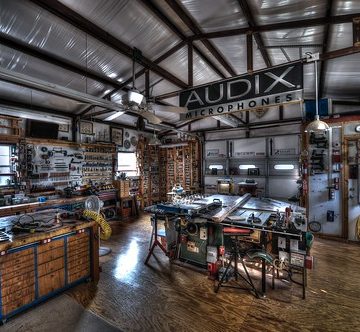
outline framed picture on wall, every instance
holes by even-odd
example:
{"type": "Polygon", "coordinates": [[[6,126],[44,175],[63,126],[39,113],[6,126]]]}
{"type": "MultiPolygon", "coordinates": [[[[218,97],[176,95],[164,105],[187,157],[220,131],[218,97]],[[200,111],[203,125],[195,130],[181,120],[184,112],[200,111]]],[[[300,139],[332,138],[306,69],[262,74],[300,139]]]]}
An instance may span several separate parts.
{"type": "Polygon", "coordinates": [[[84,121],[80,121],[80,134],[92,135],[93,133],[93,123],[91,122],[84,121]]]}
{"type": "Polygon", "coordinates": [[[111,127],[111,141],[119,146],[123,146],[123,129],[115,128],[111,127]]]}
{"type": "Polygon", "coordinates": [[[61,132],[65,132],[68,133],[69,131],[69,124],[59,124],[58,130],[61,132]]]}

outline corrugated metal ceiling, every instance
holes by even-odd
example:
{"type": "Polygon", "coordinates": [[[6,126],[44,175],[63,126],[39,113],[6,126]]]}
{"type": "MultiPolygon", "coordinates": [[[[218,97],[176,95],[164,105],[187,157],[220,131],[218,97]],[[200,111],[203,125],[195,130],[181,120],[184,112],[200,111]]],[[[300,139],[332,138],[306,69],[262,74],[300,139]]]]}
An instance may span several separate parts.
{"type": "MultiPolygon", "coordinates": [[[[23,47],[25,51],[15,50],[0,41],[0,67],[5,68],[98,97],[102,97],[131,77],[131,59],[93,36],[31,1],[11,0],[0,0],[0,38],[11,39],[23,47]],[[47,54],[79,68],[80,72],[73,72],[26,53],[27,45],[47,54]],[[82,76],[81,71],[84,75],[88,72],[98,76],[99,80],[82,76]]],[[[177,32],[140,0],[62,0],[57,3],[65,5],[125,44],[140,49],[143,55],[153,61],[193,34],[186,22],[165,0],[148,1],[173,23],[177,32]]],[[[233,36],[210,39],[211,44],[223,59],[223,63],[199,39],[193,42],[199,51],[194,51],[193,69],[194,85],[203,84],[230,76],[224,65],[234,69],[237,75],[247,72],[245,33],[233,36]]],[[[322,52],[327,28],[324,23],[296,28],[267,31],[259,34],[264,42],[264,50],[274,65],[296,60],[304,56],[306,52],[322,52]]],[[[237,0],[182,0],[177,2],[203,33],[223,31],[248,27],[248,22],[237,0]]],[[[328,0],[256,0],[247,2],[255,24],[262,25],[326,17],[328,9],[328,0]]],[[[327,61],[322,94],[326,97],[359,101],[359,82],[360,52],[353,55],[327,61]]],[[[188,50],[186,44],[157,64],[163,69],[184,82],[188,80],[188,50]]],[[[78,102],[41,92],[32,92],[31,104],[74,113],[85,109],[78,102]]],[[[352,46],[352,23],[329,24],[328,47],[323,50],[330,51],[352,46]]],[[[178,86],[151,70],[149,79],[153,97],[180,90],[178,86]]],[[[7,83],[0,86],[0,93],[3,98],[29,104],[30,89],[7,83]]],[[[333,0],[332,15],[360,13],[360,1],[333,0]]],[[[304,66],[305,98],[314,98],[314,73],[311,65],[304,66]]],[[[266,67],[258,45],[254,40],[254,70],[266,67]]],[[[141,90],[145,89],[144,75],[136,80],[136,86],[141,90]]],[[[117,101],[125,91],[111,94],[112,100],[117,101]]],[[[161,114],[166,120],[175,121],[178,117],[161,114]]],[[[133,122],[134,116],[123,117],[124,122],[133,122]]],[[[176,105],[176,99],[169,97],[166,101],[176,105]]],[[[137,72],[144,67],[137,65],[137,72]]]]}

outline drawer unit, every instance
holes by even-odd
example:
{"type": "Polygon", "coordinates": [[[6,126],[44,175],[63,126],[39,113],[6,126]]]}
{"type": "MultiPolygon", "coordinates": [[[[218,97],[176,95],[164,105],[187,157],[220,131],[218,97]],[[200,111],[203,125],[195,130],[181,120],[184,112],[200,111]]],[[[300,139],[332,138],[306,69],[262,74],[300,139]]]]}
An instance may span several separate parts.
{"type": "Polygon", "coordinates": [[[0,258],[1,292],[1,309],[2,315],[6,315],[11,312],[16,310],[23,306],[29,304],[35,300],[35,268],[34,264],[35,260],[35,255],[34,248],[29,248],[27,249],[8,253],[8,254],[0,258]]]}
{"type": "Polygon", "coordinates": [[[83,281],[93,275],[91,250],[92,241],[98,241],[89,235],[92,234],[88,228],[78,233],[66,233],[55,238],[51,238],[49,242],[44,244],[41,240],[22,247],[12,248],[7,251],[5,255],[0,256],[0,321],[3,321],[21,311],[42,301],[71,286],[83,281]]]}
{"type": "Polygon", "coordinates": [[[74,236],[68,238],[67,259],[67,275],[68,283],[73,283],[80,279],[88,277],[90,274],[90,248],[89,233],[85,233],[74,236]]]}

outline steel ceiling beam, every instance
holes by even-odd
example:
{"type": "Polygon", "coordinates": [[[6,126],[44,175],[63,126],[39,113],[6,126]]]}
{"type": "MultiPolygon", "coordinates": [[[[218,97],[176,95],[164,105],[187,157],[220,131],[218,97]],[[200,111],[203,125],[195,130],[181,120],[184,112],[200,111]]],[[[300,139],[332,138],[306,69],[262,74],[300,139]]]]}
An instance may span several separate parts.
{"type": "MultiPolygon", "coordinates": [[[[260,50],[260,52],[267,67],[271,67],[272,65],[269,55],[266,49],[265,49],[263,40],[261,36],[258,32],[253,32],[253,36],[260,50]]],[[[256,23],[246,0],[238,0],[238,3],[247,21],[250,28],[256,28],[256,23]]]]}
{"type": "Polygon", "coordinates": [[[360,13],[352,13],[354,14],[341,15],[326,17],[293,21],[283,22],[264,25],[257,25],[256,27],[248,28],[250,27],[242,28],[232,29],[207,33],[202,33],[196,34],[188,39],[197,40],[208,39],[226,37],[245,34],[249,33],[268,32],[266,31],[286,30],[299,28],[312,27],[327,24],[335,24],[348,23],[353,22],[354,18],[360,17],[360,13]]]}
{"type": "Polygon", "coordinates": [[[105,85],[110,85],[113,87],[119,87],[120,85],[117,81],[88,69],[84,68],[64,60],[57,56],[58,55],[51,54],[43,49],[34,46],[30,44],[26,44],[20,41],[11,38],[7,35],[0,35],[0,44],[18,51],[27,55],[32,56],[39,59],[60,67],[70,71],[94,80],[101,83],[105,85]]]}
{"type": "MultiPolygon", "coordinates": [[[[158,7],[154,4],[152,0],[139,0],[155,15],[175,34],[182,40],[187,42],[187,37],[169,18],[161,12],[158,7]]],[[[207,64],[214,71],[222,78],[227,78],[224,74],[214,62],[210,59],[195,45],[193,45],[193,47],[196,52],[207,64]]]]}
{"type": "MultiPolygon", "coordinates": [[[[321,68],[319,78],[320,78],[319,83],[318,92],[319,90],[319,99],[323,98],[323,94],[326,72],[325,67],[327,66],[326,61],[322,61],[321,68]]],[[[326,53],[328,51],[328,47],[330,40],[329,35],[330,25],[331,24],[327,23],[324,26],[324,33],[322,50],[322,54],[326,53]]],[[[331,17],[332,10],[333,6],[333,0],[328,0],[327,3],[326,16],[327,18],[331,17]]]]}
{"type": "MultiPolygon", "coordinates": [[[[189,16],[181,5],[177,1],[169,0],[165,0],[166,2],[179,17],[194,34],[201,34],[202,32],[196,22],[189,16]]],[[[232,76],[236,76],[236,73],[232,67],[225,59],[211,42],[203,38],[202,42],[204,45],[228,72],[232,76]]]]}
{"type": "MultiPolygon", "coordinates": [[[[29,0],[42,8],[50,12],[84,32],[124,55],[132,59],[133,57],[133,48],[111,35],[109,33],[61,3],[60,1],[54,0],[29,0]]],[[[183,89],[187,88],[187,84],[149,59],[144,56],[136,57],[136,61],[147,69],[151,70],[172,83],[183,89]]]]}
{"type": "MultiPolygon", "coordinates": [[[[360,53],[360,46],[352,46],[350,47],[344,48],[333,51],[330,51],[323,54],[320,54],[320,61],[324,61],[337,58],[354,54],[359,53],[360,53]]],[[[156,101],[157,100],[165,99],[177,96],[181,92],[184,90],[177,90],[179,91],[175,91],[156,96],[155,97],[156,101]]],[[[288,64],[293,63],[303,62],[303,60],[299,59],[301,60],[297,60],[289,62],[282,63],[272,67],[276,67],[281,66],[288,64]]],[[[247,74],[248,73],[242,73],[244,74],[238,76],[240,77],[247,74]]],[[[194,88],[205,85],[207,84],[202,84],[204,85],[195,86],[194,88]]],[[[306,65],[311,64],[305,62],[304,65],[306,65]]]]}
{"type": "MultiPolygon", "coordinates": [[[[77,115],[59,110],[49,109],[42,106],[31,105],[30,103],[24,103],[16,101],[0,98],[0,106],[7,107],[23,109],[25,109],[29,111],[34,110],[32,111],[37,111],[43,113],[60,116],[72,118],[74,119],[77,115]]],[[[13,115],[16,116],[16,114],[13,115]]]]}
{"type": "MultiPolygon", "coordinates": [[[[165,59],[175,52],[183,47],[186,43],[185,41],[182,41],[176,45],[153,62],[157,64],[165,59]]],[[[128,90],[127,85],[131,83],[132,81],[132,75],[131,77],[119,85],[119,87],[114,89],[102,97],[105,99],[112,97],[110,96],[120,90],[123,90],[127,91],[128,90]]],[[[135,79],[136,79],[143,75],[148,69],[144,68],[135,74],[135,79]]],[[[86,114],[90,111],[90,108],[86,108],[86,109],[82,111],[79,115],[82,116],[86,114]]]]}
{"type": "Polygon", "coordinates": [[[48,93],[73,100],[92,105],[114,110],[122,111],[125,109],[120,105],[115,103],[95,96],[77,91],[55,84],[31,77],[31,76],[19,73],[0,67],[0,81],[10,82],[18,85],[48,93]]]}

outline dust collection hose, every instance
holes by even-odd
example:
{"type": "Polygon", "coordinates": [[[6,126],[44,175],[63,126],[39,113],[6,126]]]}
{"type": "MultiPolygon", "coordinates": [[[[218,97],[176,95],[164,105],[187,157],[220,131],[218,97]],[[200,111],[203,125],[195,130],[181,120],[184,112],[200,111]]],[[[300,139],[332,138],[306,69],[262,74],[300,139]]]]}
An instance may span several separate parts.
{"type": "Polygon", "coordinates": [[[108,240],[110,237],[112,233],[112,230],[109,224],[108,223],[101,214],[90,210],[84,210],[83,215],[84,217],[92,219],[99,224],[100,228],[100,239],[104,240],[108,240]]]}

